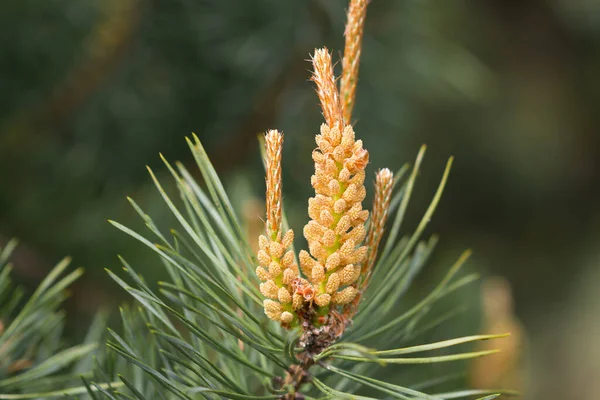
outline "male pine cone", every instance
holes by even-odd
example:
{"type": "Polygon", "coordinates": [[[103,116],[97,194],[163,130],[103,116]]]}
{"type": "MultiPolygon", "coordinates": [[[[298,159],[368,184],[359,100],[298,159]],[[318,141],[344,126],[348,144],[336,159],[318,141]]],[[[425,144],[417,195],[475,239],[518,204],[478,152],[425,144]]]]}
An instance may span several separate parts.
{"type": "Polygon", "coordinates": [[[332,127],[322,124],[321,134],[316,136],[317,149],[313,151],[313,159],[315,163],[315,173],[310,180],[316,194],[309,202],[308,212],[311,219],[304,229],[303,233],[308,242],[310,254],[302,250],[299,255],[302,272],[309,277],[316,290],[315,303],[322,308],[332,303],[341,305],[349,303],[357,294],[357,289],[351,285],[358,279],[361,270],[360,266],[367,253],[367,246],[360,246],[366,236],[365,223],[369,215],[368,211],[362,209],[362,202],[367,194],[364,185],[365,174],[364,169],[368,161],[368,152],[362,148],[362,141],[355,140],[353,128],[348,125],[341,131],[338,123],[332,127]]]}

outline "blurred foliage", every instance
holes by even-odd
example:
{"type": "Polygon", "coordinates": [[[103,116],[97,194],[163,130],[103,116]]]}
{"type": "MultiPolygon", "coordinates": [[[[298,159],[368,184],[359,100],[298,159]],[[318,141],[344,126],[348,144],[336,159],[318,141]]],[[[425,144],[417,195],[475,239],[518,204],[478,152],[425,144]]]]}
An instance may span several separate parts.
{"type": "MultiPolygon", "coordinates": [[[[135,219],[123,198],[133,194],[160,221],[161,210],[142,166],[158,164],[157,152],[190,163],[182,138],[194,130],[200,137],[220,173],[229,178],[229,187],[244,182],[257,197],[264,191],[255,135],[277,125],[286,133],[285,181],[291,225],[303,224],[311,165],[309,156],[320,117],[305,60],[316,45],[340,49],[345,0],[104,0],[74,1],[3,0],[0,9],[0,241],[17,235],[23,243],[16,255],[22,279],[41,279],[55,259],[69,253],[88,268],[90,277],[102,276],[101,267],[115,264],[115,252],[136,258],[140,266],[150,262],[144,252],[116,235],[104,220],[111,217],[135,227],[135,219]]],[[[595,243],[587,238],[600,229],[599,155],[600,85],[596,75],[600,65],[600,3],[592,0],[464,0],[456,1],[374,0],[368,14],[355,124],[377,164],[368,167],[397,166],[411,158],[422,142],[429,143],[429,162],[425,163],[422,183],[439,172],[448,154],[456,155],[457,161],[433,228],[445,238],[435,259],[442,260],[460,243],[474,246],[477,265],[508,277],[514,288],[516,310],[532,333],[542,335],[561,318],[550,311],[566,297],[573,279],[586,265],[573,255],[595,243]]],[[[89,278],[75,287],[76,306],[90,311],[111,298],[89,278]]],[[[416,205],[431,196],[432,186],[421,185],[415,194],[416,205]]]]}
{"type": "Polygon", "coordinates": [[[17,242],[12,239],[5,248],[0,248],[0,399],[20,398],[17,394],[27,394],[33,398],[43,397],[31,394],[68,388],[79,383],[79,377],[91,376],[93,353],[97,349],[105,326],[103,317],[99,314],[90,327],[83,343],[72,347],[66,345],[64,337],[64,312],[60,308],[67,295],[66,289],[81,276],[82,268],[66,273],[70,260],[62,259],[29,296],[24,288],[14,283],[11,278],[13,267],[8,259],[17,242]]]}

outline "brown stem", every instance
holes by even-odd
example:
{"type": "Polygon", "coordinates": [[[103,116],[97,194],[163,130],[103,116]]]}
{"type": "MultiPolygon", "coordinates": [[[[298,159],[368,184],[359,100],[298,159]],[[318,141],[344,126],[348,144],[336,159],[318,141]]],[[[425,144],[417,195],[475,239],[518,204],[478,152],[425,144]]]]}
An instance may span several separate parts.
{"type": "Polygon", "coordinates": [[[304,395],[299,392],[300,387],[309,380],[309,370],[315,362],[311,355],[305,352],[298,357],[301,362],[302,363],[290,366],[283,381],[283,387],[291,387],[294,389],[281,397],[284,400],[291,400],[304,399],[304,395]]]}
{"type": "Polygon", "coordinates": [[[344,322],[338,313],[331,314],[323,324],[318,326],[311,322],[315,320],[316,315],[314,309],[306,307],[304,310],[302,329],[303,333],[298,342],[298,346],[306,349],[297,356],[299,363],[290,366],[286,372],[285,377],[277,379],[276,387],[292,389],[287,393],[281,396],[281,400],[291,400],[304,399],[305,397],[299,390],[303,384],[310,381],[310,368],[316,363],[314,357],[331,345],[339,338],[345,327],[344,322]]]}

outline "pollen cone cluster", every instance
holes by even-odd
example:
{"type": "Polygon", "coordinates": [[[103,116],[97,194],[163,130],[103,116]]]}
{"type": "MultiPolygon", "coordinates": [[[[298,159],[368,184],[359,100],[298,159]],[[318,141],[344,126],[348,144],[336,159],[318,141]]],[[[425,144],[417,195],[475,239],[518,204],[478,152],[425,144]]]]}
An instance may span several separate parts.
{"type": "Polygon", "coordinates": [[[302,272],[308,277],[315,288],[315,303],[322,308],[332,303],[342,305],[351,302],[359,291],[351,285],[359,278],[361,270],[360,264],[364,261],[368,248],[361,245],[366,235],[365,224],[369,214],[367,210],[362,210],[362,202],[366,194],[364,184],[365,174],[364,169],[368,161],[368,152],[362,148],[362,142],[356,139],[352,127],[348,125],[341,130],[338,124],[333,127],[323,124],[321,128],[321,134],[316,136],[317,149],[312,154],[315,165],[315,173],[310,180],[316,194],[309,202],[308,212],[311,219],[304,229],[304,235],[308,242],[310,254],[302,250],[299,255],[302,272]]]}
{"type": "Polygon", "coordinates": [[[365,225],[370,213],[362,208],[362,203],[366,195],[365,182],[365,168],[369,160],[369,155],[350,124],[355,95],[362,36],[367,0],[351,0],[346,31],[346,45],[342,68],[341,96],[335,76],[331,54],[326,48],[316,49],[311,59],[313,66],[312,80],[315,84],[325,122],[315,140],[318,147],[311,153],[316,169],[311,181],[316,195],[309,199],[308,210],[310,220],[302,231],[308,243],[308,251],[302,250],[298,255],[302,275],[299,271],[291,246],[294,236],[292,230],[282,233],[281,186],[281,152],[283,137],[278,131],[270,131],[266,134],[267,204],[266,235],[260,236],[259,241],[257,276],[261,280],[260,291],[265,296],[264,307],[266,315],[286,327],[302,326],[309,338],[304,342],[312,344],[317,336],[327,343],[339,336],[357,308],[361,291],[368,281],[377,255],[377,250],[387,217],[394,177],[388,169],[380,170],[376,179],[376,191],[373,216],[367,245],[362,245],[367,235],[365,225]],[[325,338],[318,335],[332,331],[320,330],[326,323],[328,327],[341,327],[333,336],[325,338]]]}
{"type": "Polygon", "coordinates": [[[301,294],[295,292],[295,288],[301,280],[291,247],[294,237],[293,231],[289,230],[283,235],[282,230],[281,153],[283,140],[283,135],[275,130],[271,130],[265,135],[267,169],[266,186],[266,206],[267,212],[266,231],[267,235],[260,235],[259,240],[259,250],[257,256],[260,265],[256,268],[256,274],[261,281],[260,292],[265,296],[264,305],[265,314],[271,319],[280,322],[284,325],[289,325],[297,321],[296,311],[303,305],[304,299],[301,294]]]}

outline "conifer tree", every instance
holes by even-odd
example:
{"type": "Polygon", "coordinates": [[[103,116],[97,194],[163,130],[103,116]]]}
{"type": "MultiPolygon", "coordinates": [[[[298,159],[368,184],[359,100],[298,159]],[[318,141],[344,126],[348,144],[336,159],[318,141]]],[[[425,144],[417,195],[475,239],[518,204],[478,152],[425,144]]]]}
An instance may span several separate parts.
{"type": "MultiPolygon", "coordinates": [[[[155,284],[146,282],[135,264],[122,259],[123,273],[108,272],[115,282],[133,297],[136,307],[121,310],[123,328],[119,331],[108,330],[107,355],[101,351],[95,372],[83,377],[84,385],[66,392],[96,399],[368,399],[379,398],[416,399],[497,398],[503,390],[466,390],[427,395],[428,388],[447,377],[437,376],[415,387],[381,378],[389,366],[452,362],[485,356],[496,351],[462,351],[460,345],[496,338],[503,335],[475,335],[416,345],[408,345],[430,310],[444,298],[476,279],[476,275],[458,273],[471,252],[465,251],[436,286],[416,304],[408,307],[403,298],[414,277],[424,266],[436,243],[436,238],[421,238],[438,204],[449,175],[452,157],[448,162],[436,192],[415,231],[401,238],[401,229],[426,147],[422,147],[412,167],[380,168],[372,180],[364,174],[367,163],[374,163],[360,138],[360,124],[354,126],[353,113],[368,0],[351,0],[348,10],[341,78],[338,85],[332,55],[326,48],[316,49],[311,57],[312,74],[324,121],[315,137],[314,174],[310,179],[316,195],[308,200],[308,220],[302,231],[309,248],[296,251],[294,230],[288,226],[283,199],[282,169],[287,167],[283,158],[284,134],[272,128],[261,138],[266,174],[264,233],[258,239],[258,249],[255,253],[223,185],[197,136],[186,139],[203,180],[200,184],[183,164],[163,160],[175,183],[178,193],[170,195],[150,168],[150,176],[179,225],[168,232],[161,231],[152,219],[133,199],[128,199],[149,230],[146,236],[112,220],[113,225],[157,254],[170,279],[155,284]],[[373,205],[363,205],[369,185],[366,180],[374,182],[373,205]]],[[[70,280],[65,278],[52,293],[58,293],[70,280]]]]}

